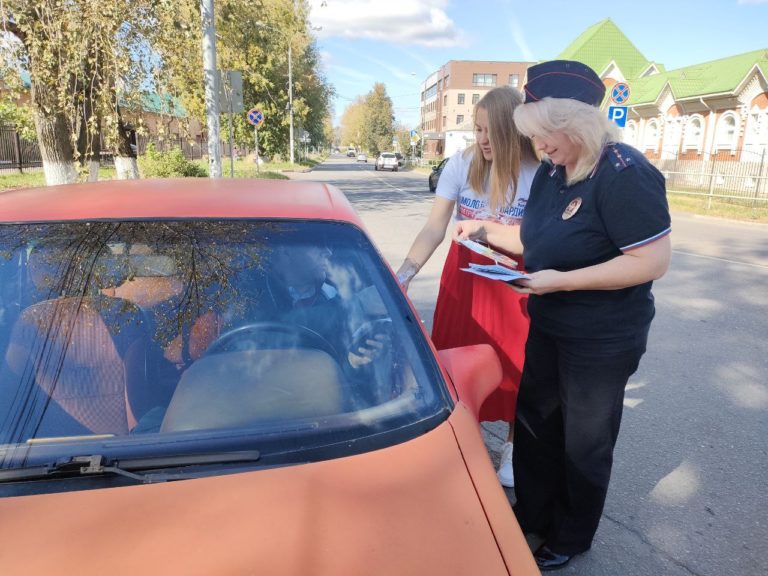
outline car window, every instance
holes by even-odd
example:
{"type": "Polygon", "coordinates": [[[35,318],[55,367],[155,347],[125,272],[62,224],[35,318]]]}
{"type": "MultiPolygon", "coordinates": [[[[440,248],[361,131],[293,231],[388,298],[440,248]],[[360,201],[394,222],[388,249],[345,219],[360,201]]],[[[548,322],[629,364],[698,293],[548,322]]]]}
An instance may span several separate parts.
{"type": "Polygon", "coordinates": [[[389,270],[364,234],[351,224],[308,221],[195,221],[89,222],[0,226],[0,469],[93,453],[133,457],[189,451],[241,449],[244,441],[267,454],[294,454],[296,460],[335,457],[393,442],[445,417],[450,402],[431,351],[389,270]]]}

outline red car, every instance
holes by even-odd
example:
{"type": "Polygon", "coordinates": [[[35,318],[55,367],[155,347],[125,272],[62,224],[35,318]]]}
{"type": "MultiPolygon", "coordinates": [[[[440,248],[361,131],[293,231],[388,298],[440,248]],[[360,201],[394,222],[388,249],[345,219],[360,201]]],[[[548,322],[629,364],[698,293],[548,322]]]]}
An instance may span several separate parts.
{"type": "Polygon", "coordinates": [[[137,180],[20,190],[0,194],[0,563],[2,575],[79,574],[459,575],[531,575],[539,573],[490,462],[476,418],[478,407],[501,379],[500,365],[491,348],[481,346],[435,352],[415,312],[343,194],[331,186],[305,182],[190,179],[155,181],[137,180]]]}

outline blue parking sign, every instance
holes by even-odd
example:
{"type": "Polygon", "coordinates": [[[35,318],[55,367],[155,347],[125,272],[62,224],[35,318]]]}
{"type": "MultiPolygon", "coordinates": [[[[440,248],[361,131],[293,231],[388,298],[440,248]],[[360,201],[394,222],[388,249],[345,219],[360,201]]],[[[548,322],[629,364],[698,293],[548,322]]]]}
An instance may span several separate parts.
{"type": "Polygon", "coordinates": [[[613,121],[620,127],[625,127],[627,116],[627,107],[623,106],[610,106],[608,109],[608,117],[613,121]]]}

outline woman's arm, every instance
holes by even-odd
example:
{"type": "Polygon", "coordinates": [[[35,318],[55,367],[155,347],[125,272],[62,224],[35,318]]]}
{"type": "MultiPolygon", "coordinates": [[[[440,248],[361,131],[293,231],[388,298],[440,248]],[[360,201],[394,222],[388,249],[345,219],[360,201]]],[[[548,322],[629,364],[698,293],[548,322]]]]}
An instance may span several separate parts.
{"type": "Polygon", "coordinates": [[[410,281],[428,260],[445,237],[446,231],[454,210],[455,202],[436,195],[427,221],[416,237],[405,259],[397,272],[398,280],[407,291],[410,281]]]}
{"type": "Polygon", "coordinates": [[[604,263],[566,272],[551,270],[544,270],[530,274],[530,280],[518,280],[515,284],[525,292],[539,295],[559,291],[588,290],[614,290],[633,286],[661,278],[667,271],[671,256],[671,240],[669,234],[649,244],[628,251],[604,263]]]}
{"type": "Polygon", "coordinates": [[[520,238],[520,226],[511,226],[489,221],[473,220],[458,221],[454,230],[454,240],[472,239],[485,242],[494,247],[512,254],[523,254],[523,245],[520,238]]]}

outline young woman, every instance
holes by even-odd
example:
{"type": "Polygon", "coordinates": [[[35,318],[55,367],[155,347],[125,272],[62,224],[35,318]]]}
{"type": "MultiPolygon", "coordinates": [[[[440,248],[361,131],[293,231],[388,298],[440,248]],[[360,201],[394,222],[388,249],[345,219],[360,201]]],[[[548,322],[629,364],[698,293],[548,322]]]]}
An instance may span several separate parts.
{"type": "Polygon", "coordinates": [[[635,149],[620,143],[618,129],[599,108],[606,90],[598,74],[580,62],[553,61],[530,67],[525,88],[526,100],[513,114],[519,131],[532,137],[545,160],[535,177],[522,225],[516,229],[482,221],[463,221],[456,225],[457,238],[479,238],[506,250],[523,250],[530,279],[515,282],[529,295],[530,326],[518,404],[515,439],[516,515],[524,532],[540,535],[544,544],[533,554],[541,570],[561,569],[573,556],[589,549],[598,526],[606,496],[623,407],[624,388],[643,356],[654,308],[651,284],[666,272],[671,255],[670,222],[663,176],[635,149]]]}
{"type": "MultiPolygon", "coordinates": [[[[447,226],[451,220],[481,219],[512,227],[519,226],[527,201],[532,180],[539,163],[529,139],[519,134],[514,127],[513,112],[522,102],[522,94],[510,87],[498,87],[487,92],[474,107],[475,141],[473,146],[449,159],[440,177],[433,206],[427,221],[417,236],[397,274],[405,288],[445,238],[447,226]]],[[[438,349],[483,343],[493,345],[501,361],[504,374],[502,385],[484,402],[480,414],[482,420],[503,420],[510,423],[508,438],[502,449],[498,477],[503,486],[514,487],[512,460],[513,421],[528,329],[526,297],[507,288],[503,283],[479,277],[461,270],[471,262],[490,263],[487,259],[454,242],[451,247],[443,269],[432,329],[432,340],[438,349]]],[[[523,268],[522,258],[515,256],[519,269],[523,268]]]]}

